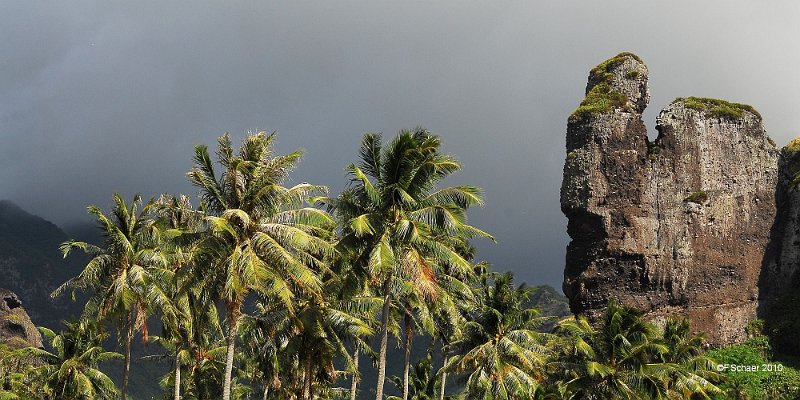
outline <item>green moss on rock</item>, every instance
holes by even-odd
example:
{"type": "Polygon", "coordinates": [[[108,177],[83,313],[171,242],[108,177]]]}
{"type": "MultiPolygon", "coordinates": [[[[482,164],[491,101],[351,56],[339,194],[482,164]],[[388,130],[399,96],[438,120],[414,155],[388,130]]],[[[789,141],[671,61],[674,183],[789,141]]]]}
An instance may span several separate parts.
{"type": "Polygon", "coordinates": [[[760,113],[751,106],[745,104],[729,102],[724,100],[709,98],[695,97],[679,98],[674,99],[673,103],[683,101],[686,108],[692,109],[701,112],[706,113],[716,118],[733,120],[741,118],[746,111],[761,119],[760,113]]]}
{"type": "Polygon", "coordinates": [[[690,202],[698,204],[702,204],[708,200],[708,195],[706,192],[702,191],[697,191],[692,193],[683,200],[686,202],[690,202]]]}
{"type": "Polygon", "coordinates": [[[782,148],[783,153],[790,153],[792,154],[800,152],[800,137],[797,137],[789,142],[789,143],[782,148]]]}
{"type": "Polygon", "coordinates": [[[792,140],[780,150],[783,161],[786,174],[792,177],[792,181],[789,186],[790,190],[797,190],[797,188],[800,184],[800,137],[799,137],[792,140]]]}
{"type": "MultiPolygon", "coordinates": [[[[590,72],[589,79],[591,88],[577,109],[571,114],[570,119],[574,121],[599,114],[610,112],[617,108],[623,107],[627,102],[627,97],[617,91],[611,90],[611,85],[615,76],[612,70],[629,58],[642,62],[640,58],[633,53],[623,52],[607,60],[593,68],[590,72]]],[[[634,79],[639,76],[639,71],[629,71],[626,75],[627,78],[634,79]],[[635,72],[635,76],[631,75],[635,72]]]]}

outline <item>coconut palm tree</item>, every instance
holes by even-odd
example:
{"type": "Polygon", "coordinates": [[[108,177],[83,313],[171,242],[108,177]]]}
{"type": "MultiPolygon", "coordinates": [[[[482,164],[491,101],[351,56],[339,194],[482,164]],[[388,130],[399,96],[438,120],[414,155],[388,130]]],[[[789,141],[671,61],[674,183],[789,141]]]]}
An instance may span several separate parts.
{"type": "Polygon", "coordinates": [[[538,310],[526,307],[531,290],[523,285],[513,287],[513,274],[509,272],[504,274],[490,273],[483,276],[479,290],[477,308],[466,315],[467,321],[462,328],[462,332],[449,347],[453,355],[448,362],[446,369],[463,376],[466,381],[465,392],[466,399],[480,399],[505,400],[525,398],[532,398],[544,378],[543,374],[549,351],[544,345],[545,335],[537,331],[544,319],[537,317],[538,310]]]}
{"type": "Polygon", "coordinates": [[[149,216],[152,200],[142,207],[141,195],[136,195],[129,207],[119,194],[113,195],[114,206],[109,217],[97,206],[88,207],[89,213],[95,216],[104,237],[104,243],[100,246],[73,240],[62,243],[60,248],[65,258],[74,250],[81,250],[92,257],[81,272],[55,290],[51,296],[56,297],[68,290],[89,289],[92,293],[84,309],[84,317],[103,321],[110,317],[121,318],[125,360],[123,366],[122,400],[126,399],[130,372],[131,344],[135,331],[142,331],[144,341],[148,337],[146,321],[153,309],[168,309],[169,298],[156,283],[164,269],[165,260],[157,249],[158,231],[149,216]]]}
{"type": "Polygon", "coordinates": [[[53,351],[30,347],[25,350],[27,354],[38,357],[43,364],[35,368],[32,373],[36,380],[44,383],[43,400],[76,400],[113,399],[117,398],[118,392],[112,380],[97,368],[99,363],[110,360],[124,357],[118,353],[105,351],[100,343],[109,335],[100,333],[97,323],[83,320],[76,322],[64,322],[65,328],[59,335],[46,328],[39,328],[53,351]]]}
{"type": "Polygon", "coordinates": [[[666,347],[666,352],[660,354],[660,362],[668,366],[668,375],[664,377],[667,383],[668,391],[676,397],[681,398],[708,398],[712,395],[721,394],[722,390],[711,382],[720,382],[720,376],[716,371],[714,362],[704,354],[703,349],[705,342],[703,334],[691,334],[688,319],[668,319],[663,330],[662,342],[666,347]]]}
{"type": "Polygon", "coordinates": [[[265,304],[260,303],[256,305],[256,315],[244,317],[242,329],[242,340],[245,344],[242,352],[244,356],[244,373],[252,384],[260,384],[262,393],[262,399],[267,400],[277,392],[284,389],[281,377],[284,367],[289,370],[289,363],[285,359],[288,336],[292,333],[290,327],[291,321],[284,308],[282,313],[277,310],[268,310],[265,304]]]}
{"type": "Polygon", "coordinates": [[[163,233],[160,237],[159,247],[166,260],[166,267],[159,282],[170,301],[164,305],[168,308],[160,311],[163,330],[163,336],[158,339],[173,355],[174,361],[173,386],[173,399],[177,400],[181,399],[181,373],[182,365],[187,365],[191,356],[190,344],[193,338],[194,322],[200,317],[193,314],[207,314],[214,305],[208,302],[202,307],[191,307],[190,303],[198,304],[197,299],[203,294],[196,288],[186,287],[193,281],[186,276],[198,251],[198,232],[201,228],[203,214],[193,208],[188,197],[183,195],[179,196],[163,195],[153,204],[158,224],[163,233]],[[190,298],[196,300],[191,303],[190,298]]]}
{"type": "Polygon", "coordinates": [[[384,385],[390,314],[402,289],[412,282],[418,292],[431,300],[437,291],[437,277],[446,266],[468,274],[472,265],[454,249],[453,237],[491,237],[466,223],[466,208],[482,203],[480,190],[471,186],[457,186],[440,189],[435,188],[439,182],[461,168],[454,159],[439,152],[440,139],[421,128],[414,131],[401,131],[392,141],[384,145],[379,134],[366,134],[362,140],[359,165],[351,164],[347,168],[352,184],[335,199],[320,199],[334,209],[343,223],[340,244],[350,252],[349,256],[364,273],[364,278],[377,289],[383,299],[379,341],[378,373],[376,399],[382,399],[384,385]]]}
{"type": "Polygon", "coordinates": [[[363,337],[373,334],[370,325],[361,317],[373,317],[380,306],[379,299],[372,297],[349,297],[342,300],[336,298],[339,291],[336,278],[326,279],[324,297],[301,297],[296,300],[295,311],[291,315],[280,303],[256,304],[257,312],[246,319],[244,334],[248,357],[258,369],[256,382],[263,382],[265,399],[272,392],[282,398],[294,398],[308,400],[326,395],[341,373],[335,367],[335,359],[343,359],[347,368],[351,370],[353,362],[344,343],[349,340],[361,346],[363,337]]]}
{"type": "Polygon", "coordinates": [[[569,344],[564,346],[565,352],[556,364],[559,369],[567,372],[565,379],[569,390],[574,398],[591,399],[622,399],[661,398],[667,396],[667,384],[664,378],[672,369],[658,361],[669,350],[661,342],[660,333],[656,327],[642,319],[641,313],[636,310],[610,302],[598,323],[599,327],[596,331],[583,316],[566,318],[558,323],[557,330],[569,339],[569,344]]]}
{"type": "MultiPolygon", "coordinates": [[[[432,349],[429,350],[425,358],[419,360],[414,364],[411,376],[410,383],[409,399],[414,400],[433,400],[438,399],[438,394],[437,390],[440,385],[440,381],[441,375],[434,374],[432,363],[432,349]]],[[[406,384],[403,380],[397,377],[393,377],[392,381],[399,390],[403,390],[406,384]]],[[[400,400],[395,396],[389,396],[387,400],[400,400]]]]}
{"type": "Polygon", "coordinates": [[[224,171],[218,176],[206,146],[200,145],[195,147],[194,166],[188,174],[190,182],[200,189],[207,215],[208,233],[202,243],[202,250],[197,263],[197,286],[211,289],[225,305],[228,326],[226,362],[223,395],[223,400],[229,400],[236,339],[244,301],[251,292],[257,292],[264,298],[282,303],[290,312],[294,311],[293,299],[298,292],[311,294],[320,293],[321,285],[317,273],[327,267],[322,259],[334,249],[326,236],[332,233],[333,221],[324,211],[304,206],[306,199],[312,194],[326,191],[324,187],[302,183],[286,189],[282,184],[301,156],[299,151],[284,155],[273,155],[274,134],[259,133],[247,135],[239,151],[235,154],[228,134],[219,138],[218,161],[224,171]]]}

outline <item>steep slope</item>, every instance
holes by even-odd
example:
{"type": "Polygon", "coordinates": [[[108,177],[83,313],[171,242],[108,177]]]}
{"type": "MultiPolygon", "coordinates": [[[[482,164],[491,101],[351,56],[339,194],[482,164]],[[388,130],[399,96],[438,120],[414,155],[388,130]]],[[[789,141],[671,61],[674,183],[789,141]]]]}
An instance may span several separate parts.
{"type": "Polygon", "coordinates": [[[567,249],[564,288],[573,312],[596,316],[610,300],[637,307],[657,321],[674,314],[688,317],[696,330],[706,331],[712,344],[732,343],[745,337],[744,326],[758,315],[762,266],[771,263],[775,253],[769,239],[777,213],[775,199],[778,176],[778,151],[765,132],[760,116],[752,107],[713,99],[695,98],[678,99],[663,109],[657,119],[658,138],[650,144],[641,116],[649,98],[646,67],[635,55],[624,53],[591,70],[586,98],[568,121],[567,150],[561,194],[562,210],[569,219],[568,232],[572,240],[567,249]]]}
{"type": "Polygon", "coordinates": [[[50,222],[27,212],[11,202],[3,200],[0,204],[0,287],[6,288],[25,300],[25,308],[35,324],[58,328],[60,320],[79,313],[80,308],[66,296],[58,299],[50,299],[50,294],[57,286],[76,274],[86,259],[79,257],[71,257],[67,260],[63,259],[58,248],[59,244],[68,239],[67,234],[50,222]]]}

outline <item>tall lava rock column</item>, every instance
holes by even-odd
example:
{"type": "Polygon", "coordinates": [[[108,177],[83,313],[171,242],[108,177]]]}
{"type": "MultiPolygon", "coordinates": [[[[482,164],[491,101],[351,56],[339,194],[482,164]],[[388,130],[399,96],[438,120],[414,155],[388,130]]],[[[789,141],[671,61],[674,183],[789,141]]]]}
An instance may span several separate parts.
{"type": "Polygon", "coordinates": [[[768,260],[770,233],[776,216],[775,195],[778,176],[777,149],[766,134],[759,115],[751,106],[704,98],[679,98],[662,110],[657,119],[658,138],[650,144],[641,115],[649,100],[647,67],[635,54],[623,53],[600,64],[590,72],[585,98],[568,120],[567,150],[561,194],[561,207],[568,220],[569,237],[563,288],[573,312],[596,317],[611,300],[643,310],[648,318],[658,321],[672,315],[688,317],[695,331],[704,331],[712,344],[732,343],[743,338],[745,324],[755,319],[759,301],[759,274],[768,260]]]}

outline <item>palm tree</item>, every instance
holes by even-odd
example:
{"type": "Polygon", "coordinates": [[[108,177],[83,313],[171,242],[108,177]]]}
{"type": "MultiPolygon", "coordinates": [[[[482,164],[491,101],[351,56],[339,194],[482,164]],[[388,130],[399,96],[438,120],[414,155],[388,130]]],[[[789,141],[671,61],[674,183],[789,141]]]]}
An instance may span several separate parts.
{"type": "Polygon", "coordinates": [[[116,399],[118,393],[113,381],[96,367],[99,363],[117,358],[123,358],[121,354],[105,351],[100,344],[109,335],[100,333],[96,322],[80,321],[65,324],[65,329],[59,335],[46,328],[39,328],[52,348],[52,352],[42,349],[30,347],[26,349],[27,354],[38,357],[42,360],[43,364],[33,370],[33,374],[39,382],[44,382],[44,400],[75,400],[116,399]]]}
{"type": "Polygon", "coordinates": [[[244,355],[244,368],[245,374],[252,384],[261,384],[262,400],[268,400],[272,394],[283,389],[281,377],[283,367],[289,368],[289,364],[284,358],[288,341],[288,336],[292,334],[290,327],[291,323],[288,313],[277,310],[268,310],[265,304],[260,303],[256,305],[256,316],[248,316],[243,320],[242,339],[245,344],[243,351],[244,355]]]}
{"type": "Polygon", "coordinates": [[[610,302],[599,323],[599,327],[596,331],[583,316],[571,317],[560,321],[557,328],[569,341],[561,360],[555,363],[560,370],[567,371],[566,379],[567,387],[575,398],[592,399],[622,399],[657,398],[666,396],[667,390],[664,378],[670,371],[669,366],[659,363],[660,356],[668,351],[667,347],[660,342],[660,334],[656,327],[642,319],[641,313],[631,308],[623,307],[610,302]]]}
{"type": "Polygon", "coordinates": [[[449,347],[453,354],[446,368],[458,374],[466,376],[466,398],[502,400],[532,398],[543,379],[543,372],[549,351],[543,344],[546,335],[537,333],[543,319],[537,318],[538,310],[526,307],[531,290],[523,285],[515,288],[513,284],[513,275],[509,272],[504,274],[490,273],[483,276],[479,291],[477,308],[466,315],[467,321],[462,329],[462,333],[449,347]]]}
{"type": "Polygon", "coordinates": [[[413,283],[417,291],[431,300],[437,291],[436,280],[443,268],[448,267],[468,274],[472,265],[456,251],[453,238],[484,236],[490,236],[466,223],[466,208],[476,204],[482,204],[480,190],[471,186],[458,186],[435,190],[440,181],[459,169],[460,165],[452,158],[439,152],[440,139],[423,129],[412,131],[402,131],[385,147],[381,142],[381,135],[367,133],[362,140],[359,165],[352,164],[346,167],[353,183],[335,199],[321,199],[335,210],[343,223],[341,245],[350,252],[349,256],[364,273],[364,278],[377,287],[383,299],[380,334],[376,399],[382,399],[384,385],[390,313],[401,288],[407,287],[405,283],[413,283]]]}
{"type": "MultiPolygon", "coordinates": [[[[401,400],[408,400],[410,393],[410,377],[411,367],[410,356],[414,332],[421,332],[445,343],[452,337],[460,332],[460,327],[465,322],[461,312],[475,302],[470,286],[458,277],[450,275],[449,269],[444,267],[436,281],[435,293],[427,298],[413,282],[407,283],[400,291],[402,297],[401,308],[404,328],[403,343],[404,354],[403,363],[403,373],[401,389],[401,400]]],[[[446,382],[446,374],[442,374],[442,382],[446,382]]],[[[472,279],[471,275],[463,279],[472,279]]]]}
{"type": "Polygon", "coordinates": [[[309,400],[322,396],[335,383],[340,373],[334,366],[336,357],[343,357],[349,369],[354,362],[349,356],[345,341],[350,340],[361,346],[362,338],[372,334],[370,326],[361,317],[372,317],[379,306],[378,299],[371,297],[348,297],[342,300],[336,298],[339,292],[338,281],[334,276],[329,276],[325,283],[325,295],[321,297],[301,296],[296,301],[295,311],[292,315],[279,303],[257,304],[257,314],[246,319],[245,337],[247,342],[248,357],[258,369],[256,382],[263,382],[265,399],[269,390],[281,396],[309,400]]]}
{"type": "Polygon", "coordinates": [[[80,250],[93,257],[79,274],[54,290],[52,296],[56,297],[70,289],[89,289],[93,292],[84,310],[84,318],[95,318],[100,321],[112,316],[118,316],[122,319],[125,362],[123,368],[122,400],[126,400],[130,369],[131,345],[135,331],[142,330],[143,339],[147,340],[147,318],[153,308],[165,309],[169,298],[155,282],[164,265],[164,260],[156,248],[158,231],[148,216],[153,201],[147,202],[139,213],[142,202],[140,195],[135,195],[130,208],[119,194],[115,193],[111,218],[105,215],[101,209],[95,206],[88,207],[89,213],[95,216],[105,240],[101,246],[73,240],[62,243],[61,250],[65,258],[74,250],[80,250]]]}
{"type": "MultiPolygon", "coordinates": [[[[426,357],[416,362],[413,368],[413,373],[410,380],[410,390],[408,395],[410,400],[433,400],[438,399],[437,387],[439,386],[440,377],[433,373],[432,356],[430,348],[426,357]]],[[[397,377],[393,377],[392,382],[402,391],[406,384],[403,380],[397,377]]],[[[395,396],[389,396],[388,400],[400,400],[395,396]]]]}
{"type": "Polygon", "coordinates": [[[659,361],[669,367],[669,374],[665,378],[668,385],[668,390],[677,397],[688,398],[693,396],[708,399],[710,394],[721,394],[722,390],[715,386],[711,381],[719,381],[720,377],[715,368],[715,363],[703,353],[703,347],[705,340],[703,334],[691,334],[688,319],[668,319],[665,325],[662,336],[662,342],[666,347],[666,352],[662,353],[659,361]]]}
{"type": "Polygon", "coordinates": [[[167,262],[166,268],[158,282],[171,301],[164,305],[168,308],[160,311],[164,336],[159,339],[162,344],[173,352],[174,362],[173,389],[173,399],[177,400],[181,399],[181,368],[190,358],[190,349],[185,346],[192,341],[196,313],[207,313],[212,304],[207,304],[203,307],[195,308],[190,306],[190,296],[196,300],[201,295],[196,288],[186,287],[191,283],[191,279],[186,279],[189,265],[197,255],[197,232],[201,229],[202,216],[201,212],[194,210],[187,195],[175,196],[162,195],[154,204],[158,224],[163,233],[160,237],[159,247],[167,262]]]}
{"type": "Polygon", "coordinates": [[[234,153],[228,134],[219,138],[218,161],[225,171],[218,177],[206,146],[195,146],[195,165],[188,174],[190,182],[200,189],[206,211],[209,228],[198,263],[198,286],[212,289],[225,304],[228,325],[226,362],[223,395],[223,400],[229,400],[236,339],[244,301],[251,292],[257,292],[265,298],[281,302],[292,313],[294,309],[293,300],[297,292],[319,293],[321,285],[316,272],[326,268],[323,257],[332,251],[332,246],[324,237],[332,233],[333,221],[324,211],[302,206],[310,194],[326,191],[324,187],[302,183],[289,188],[282,186],[289,172],[297,162],[302,153],[296,152],[285,155],[273,155],[272,149],[274,134],[259,133],[247,135],[238,154],[234,153]]]}

